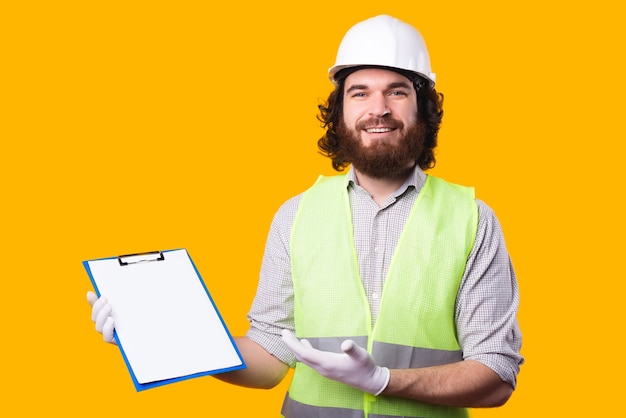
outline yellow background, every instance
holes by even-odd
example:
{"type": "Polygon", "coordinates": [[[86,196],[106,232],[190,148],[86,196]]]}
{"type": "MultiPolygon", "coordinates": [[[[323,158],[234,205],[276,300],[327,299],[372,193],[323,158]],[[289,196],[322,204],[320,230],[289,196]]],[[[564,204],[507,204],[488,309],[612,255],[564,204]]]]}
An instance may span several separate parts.
{"type": "Polygon", "coordinates": [[[612,416],[621,409],[624,368],[622,355],[624,272],[623,170],[624,114],[624,15],[614,1],[391,1],[217,2],[201,1],[5,1],[0,7],[1,76],[0,173],[2,179],[0,329],[2,352],[2,408],[4,416],[211,416],[277,417],[286,385],[267,392],[240,388],[202,377],[136,394],[118,349],[102,342],[93,328],[84,294],[92,287],[81,264],[82,260],[148,250],[186,247],[193,257],[233,335],[247,330],[246,313],[254,295],[265,238],[273,213],[284,200],[308,187],[320,173],[331,174],[330,163],[317,153],[316,140],[322,133],[316,118],[318,104],[331,92],[326,73],[343,33],[355,22],[380,13],[392,14],[419,27],[428,43],[439,90],[446,96],[437,167],[433,173],[458,183],[475,186],[479,197],[492,206],[500,218],[519,280],[523,302],[519,313],[526,359],[516,392],[505,408],[473,412],[474,417],[579,416],[612,416]]]}

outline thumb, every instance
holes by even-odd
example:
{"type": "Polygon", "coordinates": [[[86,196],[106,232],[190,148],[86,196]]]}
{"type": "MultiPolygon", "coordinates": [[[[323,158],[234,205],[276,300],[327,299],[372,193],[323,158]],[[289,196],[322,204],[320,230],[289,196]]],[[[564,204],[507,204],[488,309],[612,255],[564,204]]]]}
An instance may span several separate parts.
{"type": "Polygon", "coordinates": [[[94,304],[98,299],[98,296],[92,291],[88,291],[86,295],[88,303],[92,308],[94,304]]]}
{"type": "Polygon", "coordinates": [[[341,350],[354,360],[362,364],[364,364],[370,361],[371,357],[367,350],[360,346],[352,340],[345,340],[341,345],[341,350]]]}
{"type": "Polygon", "coordinates": [[[341,345],[342,351],[349,356],[359,361],[363,361],[367,359],[369,355],[366,350],[361,347],[352,340],[345,340],[341,345]]]}

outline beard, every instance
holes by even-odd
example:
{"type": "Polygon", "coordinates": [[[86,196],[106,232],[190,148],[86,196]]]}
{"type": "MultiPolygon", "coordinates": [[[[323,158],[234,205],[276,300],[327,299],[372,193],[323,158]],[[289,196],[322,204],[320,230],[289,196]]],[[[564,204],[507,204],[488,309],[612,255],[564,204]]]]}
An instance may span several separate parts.
{"type": "MultiPolygon", "coordinates": [[[[356,170],[368,176],[376,179],[395,178],[407,174],[415,165],[424,148],[424,143],[427,133],[425,125],[419,120],[407,128],[399,139],[393,142],[383,141],[377,141],[367,146],[363,145],[359,132],[368,126],[375,126],[383,121],[382,119],[372,119],[360,122],[354,129],[349,129],[341,118],[337,129],[337,133],[343,154],[346,160],[352,164],[356,170]]],[[[401,130],[405,128],[401,121],[385,118],[383,125],[401,130]]]]}

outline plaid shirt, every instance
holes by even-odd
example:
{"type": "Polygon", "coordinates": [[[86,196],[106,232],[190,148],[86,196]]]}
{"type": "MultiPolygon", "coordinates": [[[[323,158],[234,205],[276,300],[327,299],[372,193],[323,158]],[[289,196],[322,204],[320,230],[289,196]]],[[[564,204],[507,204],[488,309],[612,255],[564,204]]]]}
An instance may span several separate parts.
{"type": "MultiPolygon", "coordinates": [[[[459,341],[465,359],[479,361],[494,370],[502,379],[515,387],[517,374],[524,358],[520,355],[521,335],[516,317],[519,301],[517,281],[505,244],[500,225],[493,211],[482,201],[476,199],[479,215],[477,234],[473,248],[468,259],[456,302],[455,317],[459,341]]],[[[380,207],[358,183],[352,169],[348,172],[347,185],[351,204],[355,246],[359,264],[359,271],[370,306],[373,320],[377,319],[384,282],[395,248],[412,207],[426,179],[426,174],[417,167],[403,185],[380,207]]],[[[248,316],[250,327],[247,336],[282,361],[293,366],[295,362],[294,356],[281,340],[280,333],[283,328],[294,329],[293,310],[293,287],[291,277],[290,246],[291,229],[301,196],[297,195],[283,204],[274,217],[268,237],[256,296],[248,316]]]]}

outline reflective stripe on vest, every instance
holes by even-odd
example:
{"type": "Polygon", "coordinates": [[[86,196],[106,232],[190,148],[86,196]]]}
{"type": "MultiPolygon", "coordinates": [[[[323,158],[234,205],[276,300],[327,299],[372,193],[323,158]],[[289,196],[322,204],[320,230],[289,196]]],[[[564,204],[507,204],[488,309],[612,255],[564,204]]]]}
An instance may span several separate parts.
{"type": "MultiPolygon", "coordinates": [[[[390,265],[383,289],[380,312],[376,325],[372,327],[369,305],[361,282],[353,240],[351,212],[346,180],[344,176],[321,177],[316,184],[303,195],[292,229],[291,244],[292,273],[294,286],[294,315],[297,337],[313,340],[318,347],[337,352],[342,340],[352,338],[371,353],[379,365],[395,368],[419,367],[451,363],[462,359],[454,321],[455,301],[463,271],[476,234],[477,210],[472,189],[460,187],[428,175],[407,220],[390,265]]],[[[294,406],[307,405],[318,410],[316,417],[333,416],[331,410],[364,411],[364,416],[428,416],[465,417],[468,411],[457,408],[444,408],[399,398],[375,397],[343,384],[324,378],[308,366],[298,362],[286,404],[286,411],[294,410],[294,406]]],[[[294,417],[308,416],[298,414],[284,415],[294,417]]]]}
{"type": "MultiPolygon", "coordinates": [[[[366,413],[362,410],[329,407],[321,409],[321,408],[300,403],[291,399],[287,393],[281,412],[281,417],[286,418],[292,417],[303,418],[364,418],[366,413]]],[[[385,415],[373,413],[368,413],[368,418],[419,418],[442,417],[470,417],[466,410],[462,410],[463,415],[459,415],[459,409],[450,407],[432,407],[427,405],[422,415],[385,415]]],[[[391,398],[393,402],[404,401],[398,398],[391,398]]]]}
{"type": "MultiPolygon", "coordinates": [[[[426,348],[404,346],[374,341],[372,345],[372,354],[377,360],[378,364],[391,368],[412,368],[436,366],[461,361],[463,358],[461,350],[441,350],[426,348]]],[[[345,336],[341,337],[315,338],[307,338],[313,347],[320,350],[338,353],[342,352],[340,347],[342,342],[348,339],[355,341],[360,347],[366,347],[368,342],[367,337],[361,336],[345,336]]]]}

